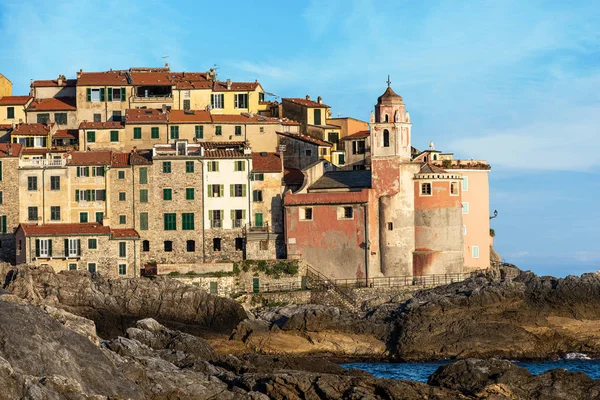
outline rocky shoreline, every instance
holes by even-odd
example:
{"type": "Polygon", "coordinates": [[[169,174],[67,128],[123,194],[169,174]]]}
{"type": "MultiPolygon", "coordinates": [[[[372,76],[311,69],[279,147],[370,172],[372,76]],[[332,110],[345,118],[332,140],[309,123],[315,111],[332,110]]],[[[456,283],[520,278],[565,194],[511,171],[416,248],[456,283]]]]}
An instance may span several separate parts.
{"type": "Polygon", "coordinates": [[[502,281],[485,276],[433,289],[419,291],[400,303],[385,303],[359,315],[332,307],[300,305],[246,311],[236,301],[212,296],[199,289],[167,279],[110,280],[80,272],[55,273],[49,268],[20,267],[16,270],[3,265],[0,270],[4,278],[0,296],[0,387],[7,388],[0,398],[64,399],[87,398],[175,399],[216,398],[335,399],[339,398],[408,399],[493,398],[554,399],[600,398],[600,383],[582,374],[557,370],[536,376],[504,359],[551,359],[569,353],[600,354],[600,278],[594,274],[559,279],[522,273],[514,279],[502,281]],[[335,363],[375,361],[424,361],[441,359],[457,359],[432,375],[428,383],[378,379],[362,371],[344,369],[335,363]]]}

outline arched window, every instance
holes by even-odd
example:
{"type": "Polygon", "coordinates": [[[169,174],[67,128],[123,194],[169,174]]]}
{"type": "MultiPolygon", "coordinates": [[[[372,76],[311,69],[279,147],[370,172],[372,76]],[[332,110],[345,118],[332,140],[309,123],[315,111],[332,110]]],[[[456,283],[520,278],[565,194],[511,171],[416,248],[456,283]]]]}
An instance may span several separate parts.
{"type": "Polygon", "coordinates": [[[389,118],[388,114],[385,114],[385,121],[386,123],[389,122],[389,118]]]}
{"type": "MultiPolygon", "coordinates": [[[[390,135],[388,130],[386,128],[383,133],[383,147],[389,147],[390,145],[390,135]]],[[[387,119],[387,114],[386,116],[386,121],[387,119]]]]}
{"type": "Polygon", "coordinates": [[[435,153],[433,156],[433,160],[437,160],[437,156],[435,153]]]}

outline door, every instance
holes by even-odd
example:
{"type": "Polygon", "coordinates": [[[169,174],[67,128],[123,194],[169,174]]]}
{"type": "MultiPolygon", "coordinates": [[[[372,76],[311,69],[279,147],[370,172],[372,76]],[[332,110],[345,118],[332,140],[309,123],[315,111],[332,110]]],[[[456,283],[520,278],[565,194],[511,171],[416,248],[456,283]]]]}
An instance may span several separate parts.
{"type": "Polygon", "coordinates": [[[259,278],[253,278],[253,293],[259,293],[260,289],[259,282],[259,278]]]}
{"type": "Polygon", "coordinates": [[[214,295],[218,294],[218,282],[216,281],[211,281],[210,284],[210,294],[214,294],[214,295]]]}
{"type": "Polygon", "coordinates": [[[255,226],[258,227],[262,227],[263,225],[263,214],[261,213],[256,213],[255,216],[255,226]]]}

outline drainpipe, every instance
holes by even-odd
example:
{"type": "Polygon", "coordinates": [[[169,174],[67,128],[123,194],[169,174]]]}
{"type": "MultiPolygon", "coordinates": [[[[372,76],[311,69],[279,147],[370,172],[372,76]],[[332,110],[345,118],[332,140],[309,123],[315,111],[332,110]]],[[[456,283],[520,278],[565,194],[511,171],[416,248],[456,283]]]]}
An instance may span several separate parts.
{"type": "Polygon", "coordinates": [[[203,160],[199,160],[201,167],[202,174],[201,195],[201,210],[202,232],[202,262],[205,263],[205,236],[204,238],[205,232],[205,228],[204,205],[204,182],[205,178],[204,169],[204,162],[203,160]]]}
{"type": "MultiPolygon", "coordinates": [[[[247,159],[248,170],[247,179],[247,183],[248,181],[247,188],[248,208],[248,219],[250,222],[252,217],[251,198],[251,167],[250,160],[252,159],[247,159]]],[[[244,248],[246,248],[246,243],[244,243],[244,248]]],[[[246,256],[246,251],[244,251],[244,256],[246,256]]],[[[268,230],[267,232],[267,241],[268,239],[268,230]]],[[[248,228],[249,228],[251,224],[249,224],[248,228]]],[[[264,218],[263,216],[263,220],[264,222],[264,218]]],[[[245,231],[248,232],[248,230],[245,231]]],[[[246,257],[243,258],[246,259],[246,257]]]]}
{"type": "Polygon", "coordinates": [[[105,121],[108,122],[108,87],[106,86],[104,87],[105,91],[105,121]]]}
{"type": "MultiPolygon", "coordinates": [[[[135,166],[131,165],[132,177],[132,210],[133,226],[132,224],[134,231],[136,228],[136,219],[135,206],[136,202],[134,201],[135,197],[135,172],[134,167],[135,166]]],[[[136,248],[135,244],[136,242],[134,239],[133,243],[134,251],[134,277],[136,277],[137,271],[137,265],[136,248]]]]}
{"type": "MultiPolygon", "coordinates": [[[[108,194],[107,176],[109,172],[110,168],[107,164],[105,167],[104,181],[105,185],[105,212],[105,216],[108,216],[108,194]]],[[[103,221],[102,225],[104,225],[104,219],[103,217],[103,221]]]]}
{"type": "Polygon", "coordinates": [[[45,170],[46,168],[42,166],[42,224],[44,224],[45,220],[45,170]]]}
{"type": "MultiPolygon", "coordinates": [[[[133,242],[134,258],[134,270],[133,277],[136,278],[137,276],[137,252],[136,245],[136,240],[134,238],[133,242]]],[[[138,243],[140,241],[138,240],[137,240],[138,243]]]]}
{"type": "Polygon", "coordinates": [[[368,225],[368,202],[367,204],[363,204],[364,212],[365,225],[364,229],[365,235],[365,267],[366,283],[366,287],[368,287],[369,275],[369,257],[370,245],[368,225]]]}

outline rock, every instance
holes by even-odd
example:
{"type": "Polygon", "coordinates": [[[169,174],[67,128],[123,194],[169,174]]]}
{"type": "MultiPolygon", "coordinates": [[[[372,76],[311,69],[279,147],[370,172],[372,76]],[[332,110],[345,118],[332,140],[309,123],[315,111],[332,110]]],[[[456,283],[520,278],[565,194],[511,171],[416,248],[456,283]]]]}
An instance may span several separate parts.
{"type": "Polygon", "coordinates": [[[45,306],[41,308],[48,313],[52,317],[70,329],[80,334],[85,336],[96,345],[100,345],[100,340],[96,333],[96,327],[94,322],[86,318],[81,317],[58,308],[50,306],[45,306]]]}
{"type": "Polygon", "coordinates": [[[142,318],[151,317],[172,328],[196,334],[209,330],[215,332],[229,332],[247,316],[241,305],[231,299],[213,296],[199,288],[164,277],[153,279],[142,278],[132,279],[106,279],[97,274],[92,277],[86,271],[63,271],[56,273],[49,267],[20,266],[10,270],[5,274],[11,276],[5,288],[9,290],[15,295],[37,305],[43,304],[58,308],[94,321],[100,336],[106,338],[123,335],[126,329],[142,318]]]}

